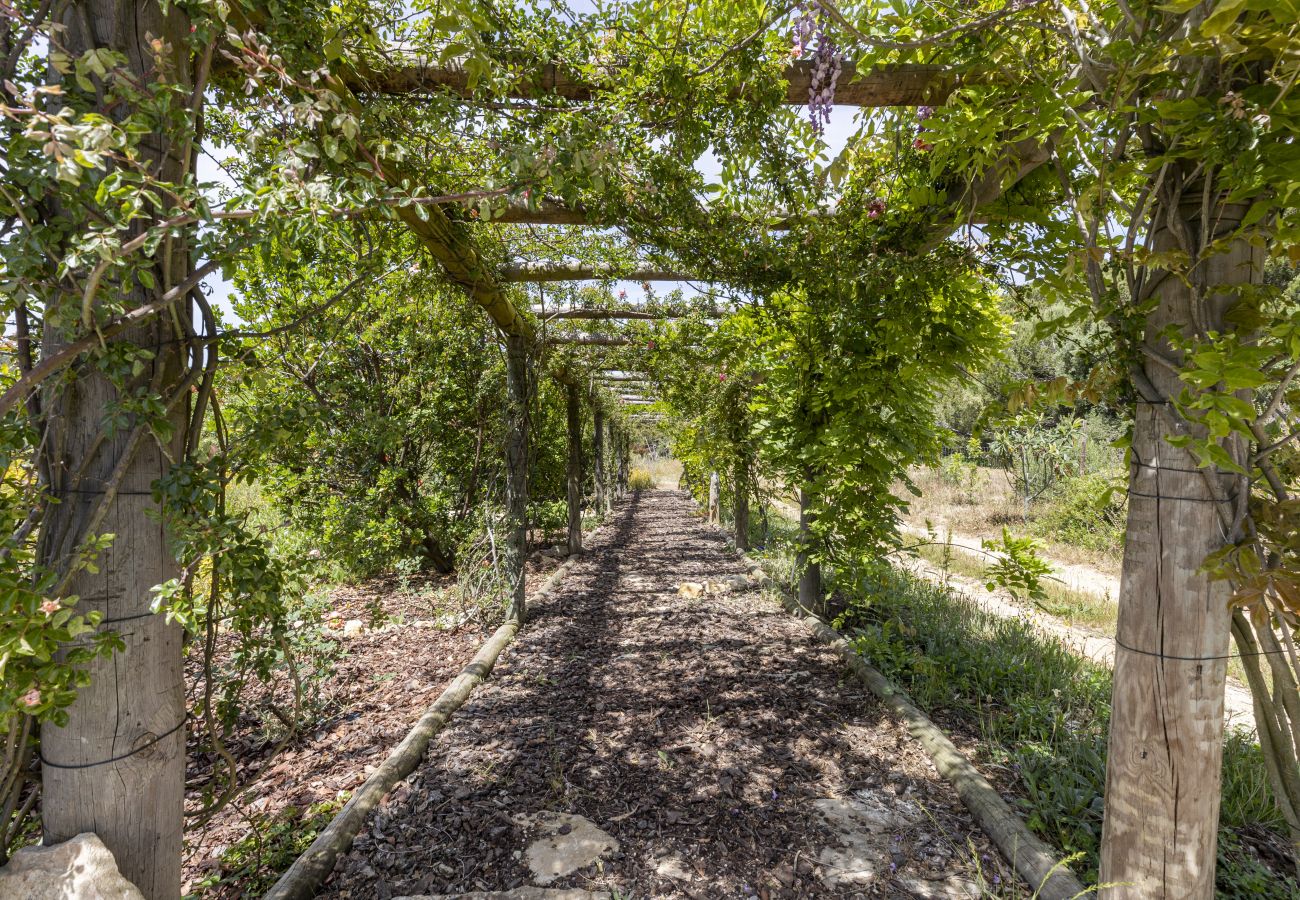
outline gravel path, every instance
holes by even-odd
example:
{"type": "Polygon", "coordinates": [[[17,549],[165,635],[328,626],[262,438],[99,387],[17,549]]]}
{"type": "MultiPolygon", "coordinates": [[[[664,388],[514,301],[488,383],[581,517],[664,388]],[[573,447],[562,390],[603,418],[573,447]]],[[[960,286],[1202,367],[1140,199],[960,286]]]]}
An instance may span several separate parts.
{"type": "Polygon", "coordinates": [[[446,731],[433,744],[422,767],[388,797],[328,882],[322,896],[364,898],[509,889],[533,883],[522,854],[533,835],[521,817],[553,812],[581,815],[617,839],[620,848],[602,860],[549,885],[614,892],[616,897],[884,897],[949,896],[955,885],[969,885],[977,867],[1011,896],[1021,894],[999,859],[917,745],[842,668],[832,651],[817,644],[775,604],[746,587],[687,600],[679,595],[679,585],[745,574],[718,532],[702,524],[685,493],[649,490],[626,500],[588,541],[588,551],[549,600],[531,609],[526,629],[446,731]],[[874,840],[886,850],[875,874],[836,884],[839,841],[813,805],[830,797],[862,804],[882,823],[874,840]]]}

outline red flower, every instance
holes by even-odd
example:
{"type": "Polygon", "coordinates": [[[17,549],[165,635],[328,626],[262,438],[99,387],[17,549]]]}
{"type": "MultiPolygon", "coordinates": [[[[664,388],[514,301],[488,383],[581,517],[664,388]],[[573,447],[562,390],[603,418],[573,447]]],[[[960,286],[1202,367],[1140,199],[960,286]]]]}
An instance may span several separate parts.
{"type": "Polygon", "coordinates": [[[931,149],[932,145],[919,137],[913,141],[913,147],[918,150],[924,152],[931,149]]]}

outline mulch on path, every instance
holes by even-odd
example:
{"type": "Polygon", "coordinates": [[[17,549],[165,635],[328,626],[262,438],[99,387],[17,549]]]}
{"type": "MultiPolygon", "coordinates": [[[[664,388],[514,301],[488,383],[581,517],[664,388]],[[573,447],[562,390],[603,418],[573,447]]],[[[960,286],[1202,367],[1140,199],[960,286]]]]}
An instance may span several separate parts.
{"type": "Polygon", "coordinates": [[[677,596],[679,583],[745,574],[719,533],[701,524],[687,495],[678,492],[646,491],[622,502],[551,597],[530,609],[527,626],[484,683],[431,746],[424,764],[386,799],[332,875],[321,896],[355,900],[416,894],[508,889],[530,883],[521,854],[530,837],[519,817],[549,811],[583,815],[619,840],[620,850],[602,863],[561,879],[550,886],[619,891],[618,897],[915,897],[917,880],[938,885],[958,876],[1013,882],[991,845],[909,735],[844,670],[832,651],[813,641],[798,623],[752,589],[688,600],[677,596]],[[891,869],[863,887],[826,887],[818,854],[836,842],[813,812],[814,800],[857,795],[885,805],[909,803],[926,811],[924,822],[894,834],[891,869]]]}
{"type": "MultiPolygon", "coordinates": [[[[336,658],[319,689],[320,715],[272,761],[264,726],[246,708],[229,747],[246,778],[266,766],[261,778],[247,786],[207,824],[187,832],[183,877],[188,890],[213,874],[232,876],[222,870],[221,853],[274,821],[300,822],[312,805],[340,800],[340,792],[353,791],[387,756],[452,679],[456,677],[499,623],[461,617],[451,623],[440,621],[447,611],[436,609],[430,598],[454,582],[452,576],[429,576],[407,586],[385,578],[332,591],[326,619],[332,621],[336,658]],[[357,619],[364,625],[363,633],[343,637],[341,625],[357,619]]],[[[192,733],[187,776],[187,809],[192,813],[199,807],[200,792],[212,770],[213,759],[192,733]]],[[[204,890],[204,900],[249,897],[241,878],[204,890]]],[[[529,587],[537,586],[560,561],[535,554],[529,564],[529,587]]],[[[199,662],[192,655],[187,661],[187,678],[193,687],[200,683],[199,662]]],[[[287,707],[288,686],[277,684],[276,694],[287,707]]],[[[219,644],[218,655],[229,649],[219,644]]]]}

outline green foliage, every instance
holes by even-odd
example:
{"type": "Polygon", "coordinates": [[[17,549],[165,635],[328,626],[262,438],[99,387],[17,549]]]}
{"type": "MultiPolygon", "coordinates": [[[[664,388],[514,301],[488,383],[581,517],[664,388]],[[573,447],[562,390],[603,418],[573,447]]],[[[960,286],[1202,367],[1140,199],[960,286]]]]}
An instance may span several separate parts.
{"type": "Polygon", "coordinates": [[[220,855],[218,867],[194,885],[194,890],[185,897],[196,900],[210,894],[216,894],[224,887],[234,887],[244,896],[264,893],[272,887],[283,872],[305,851],[343,805],[347,797],[341,796],[336,800],[313,804],[305,810],[291,806],[270,814],[255,812],[249,816],[249,832],[220,855]]]}
{"type": "Polygon", "coordinates": [[[986,569],[987,587],[990,591],[1000,587],[1019,599],[1041,604],[1048,597],[1042,580],[1051,574],[1051,567],[1037,554],[1038,546],[1031,538],[1015,537],[1004,527],[999,541],[984,539],[981,546],[994,557],[986,569]]]}
{"type": "MultiPolygon", "coordinates": [[[[957,714],[978,729],[986,753],[1013,778],[1021,810],[1031,828],[1065,855],[1081,852],[1083,875],[1095,882],[1100,842],[1111,673],[1044,635],[1026,619],[996,616],[951,591],[889,569],[867,567],[852,584],[841,584],[851,597],[844,625],[859,652],[931,713],[957,714]]],[[[1292,898],[1298,889],[1290,870],[1271,870],[1243,850],[1243,842],[1263,841],[1269,846],[1285,846],[1284,823],[1272,800],[1258,745],[1239,732],[1225,736],[1223,798],[1218,896],[1292,898]]]]}
{"type": "Polygon", "coordinates": [[[1126,505],[1121,474],[1092,473],[1063,479],[1056,484],[1036,510],[1031,527],[1035,534],[1057,542],[1109,553],[1122,551],[1126,524],[1126,505]]]}

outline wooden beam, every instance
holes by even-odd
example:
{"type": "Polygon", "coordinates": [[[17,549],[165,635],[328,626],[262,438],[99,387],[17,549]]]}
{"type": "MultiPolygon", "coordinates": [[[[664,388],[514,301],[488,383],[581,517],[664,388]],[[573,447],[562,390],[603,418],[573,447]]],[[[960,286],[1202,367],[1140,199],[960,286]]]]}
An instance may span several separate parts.
{"type": "Polygon", "coordinates": [[[517,262],[507,266],[500,272],[500,281],[504,283],[543,283],[585,280],[622,280],[647,282],[656,281],[708,280],[675,271],[649,267],[635,268],[627,270],[605,265],[592,265],[567,261],[517,262]]]}
{"type": "Polygon", "coordinates": [[[534,314],[546,320],[591,320],[595,321],[614,320],[664,320],[684,318],[684,313],[638,309],[619,309],[583,308],[551,310],[535,305],[531,310],[534,314]]]}
{"type": "MultiPolygon", "coordinates": [[[[553,98],[577,102],[597,101],[608,89],[554,63],[525,64],[519,77],[507,91],[491,94],[471,88],[469,75],[458,62],[440,63],[413,54],[393,53],[389,63],[374,66],[367,71],[358,66],[347,78],[348,86],[358,92],[396,95],[430,93],[450,94],[462,98],[539,100],[553,98]]],[[[947,67],[923,64],[901,64],[877,67],[860,73],[851,61],[843,60],[835,98],[835,104],[872,108],[942,105],[961,80],[947,67]]],[[[792,61],[783,73],[786,84],[785,102],[792,105],[807,105],[813,78],[813,60],[792,61]]],[[[614,67],[606,84],[614,83],[622,74],[614,67]]],[[[743,96],[743,86],[735,96],[743,96]]]]}
{"type": "Polygon", "coordinates": [[[575,335],[548,335],[545,339],[546,343],[558,345],[598,346],[624,346],[634,343],[631,339],[623,336],[596,334],[577,334],[575,335]]]}

